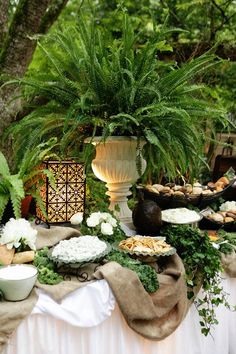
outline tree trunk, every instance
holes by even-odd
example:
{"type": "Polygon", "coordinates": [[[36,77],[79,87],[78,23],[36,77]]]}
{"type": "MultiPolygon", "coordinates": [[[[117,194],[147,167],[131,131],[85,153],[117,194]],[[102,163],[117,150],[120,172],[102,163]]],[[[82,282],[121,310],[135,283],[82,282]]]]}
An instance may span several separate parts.
{"type": "MultiPolygon", "coordinates": [[[[8,0],[0,0],[0,25],[4,30],[2,34],[5,40],[1,47],[0,60],[0,75],[3,75],[0,84],[3,83],[4,77],[11,78],[16,78],[23,77],[32,59],[37,43],[33,37],[38,34],[46,32],[57,18],[68,0],[20,0],[18,4],[7,33],[5,36],[7,25],[7,6],[8,0]]],[[[0,135],[1,137],[4,131],[15,119],[16,115],[20,108],[20,100],[13,100],[20,92],[20,88],[11,86],[4,86],[1,88],[0,101],[0,135]]],[[[2,139],[0,139],[0,149],[2,146],[2,139]]]]}
{"type": "Polygon", "coordinates": [[[8,14],[9,0],[0,0],[0,51],[1,49],[3,44],[8,28],[8,14]]]}
{"type": "Polygon", "coordinates": [[[46,33],[53,24],[57,19],[59,15],[65,6],[67,4],[68,0],[59,0],[61,1],[56,0],[52,0],[47,12],[43,18],[41,22],[40,28],[40,32],[42,33],[46,33]]]}

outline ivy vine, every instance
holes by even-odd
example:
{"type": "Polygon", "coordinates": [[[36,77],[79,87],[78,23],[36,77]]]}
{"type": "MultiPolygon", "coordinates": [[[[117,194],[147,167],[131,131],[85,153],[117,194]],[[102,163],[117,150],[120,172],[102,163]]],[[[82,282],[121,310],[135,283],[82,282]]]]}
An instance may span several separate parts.
{"type": "Polygon", "coordinates": [[[218,323],[215,312],[215,308],[221,304],[227,308],[232,309],[227,299],[228,295],[223,289],[221,285],[221,279],[220,274],[222,270],[221,259],[221,252],[220,247],[215,247],[210,240],[207,232],[202,232],[198,229],[187,225],[181,225],[179,226],[168,226],[162,230],[162,234],[166,236],[167,242],[177,249],[177,253],[181,258],[184,264],[186,273],[186,280],[188,287],[188,298],[193,300],[198,310],[200,318],[201,331],[205,336],[209,334],[212,327],[218,323]],[[202,284],[203,297],[194,300],[195,292],[196,288],[201,284],[202,284]]]}

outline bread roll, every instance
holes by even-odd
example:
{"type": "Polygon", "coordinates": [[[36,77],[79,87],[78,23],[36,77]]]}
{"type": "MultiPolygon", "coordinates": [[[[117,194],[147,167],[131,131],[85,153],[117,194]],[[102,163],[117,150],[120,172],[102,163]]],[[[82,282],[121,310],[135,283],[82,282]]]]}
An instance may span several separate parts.
{"type": "Polygon", "coordinates": [[[221,187],[223,189],[225,185],[224,182],[219,181],[218,180],[215,184],[216,191],[218,187],[221,187]]]}
{"type": "Polygon", "coordinates": [[[11,264],[12,260],[14,256],[15,251],[14,247],[13,249],[8,249],[5,244],[4,245],[0,245],[0,264],[4,265],[8,265],[11,264]]]}
{"type": "Polygon", "coordinates": [[[207,217],[216,222],[224,223],[222,222],[224,222],[224,218],[221,214],[217,213],[212,213],[214,214],[211,214],[207,217]]]}
{"type": "Polygon", "coordinates": [[[227,177],[223,176],[224,177],[219,178],[216,183],[221,182],[222,182],[224,186],[228,185],[229,183],[229,181],[227,177]]]}
{"type": "Polygon", "coordinates": [[[230,217],[225,217],[224,221],[225,223],[234,222],[234,218],[230,217]]]}
{"type": "Polygon", "coordinates": [[[163,194],[168,193],[170,192],[171,188],[167,186],[163,187],[163,189],[159,192],[163,194]]]}
{"type": "Polygon", "coordinates": [[[163,190],[164,186],[160,184],[154,184],[152,187],[154,188],[159,192],[163,190]]]}
{"type": "Polygon", "coordinates": [[[200,195],[203,191],[201,187],[195,187],[194,185],[192,192],[192,194],[196,195],[200,195]]]}
{"type": "Polygon", "coordinates": [[[174,195],[178,196],[182,196],[186,195],[182,192],[178,190],[174,192],[174,195]]]}
{"type": "Polygon", "coordinates": [[[13,258],[12,263],[16,264],[20,264],[32,262],[34,259],[35,252],[33,251],[23,251],[25,252],[21,252],[15,253],[15,254],[13,258]]]}
{"type": "Polygon", "coordinates": [[[223,191],[224,188],[221,186],[217,185],[216,188],[216,192],[219,192],[223,191]]]}

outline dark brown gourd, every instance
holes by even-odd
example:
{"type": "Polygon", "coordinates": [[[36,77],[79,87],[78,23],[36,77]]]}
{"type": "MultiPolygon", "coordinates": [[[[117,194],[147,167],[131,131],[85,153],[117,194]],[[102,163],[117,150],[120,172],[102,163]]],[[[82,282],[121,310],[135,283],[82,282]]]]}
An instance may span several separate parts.
{"type": "Polygon", "coordinates": [[[155,236],[159,234],[160,229],[162,225],[161,213],[161,209],[160,208],[154,201],[146,199],[144,201],[142,197],[140,197],[138,202],[134,208],[132,214],[133,223],[138,233],[142,235],[155,236]]]}

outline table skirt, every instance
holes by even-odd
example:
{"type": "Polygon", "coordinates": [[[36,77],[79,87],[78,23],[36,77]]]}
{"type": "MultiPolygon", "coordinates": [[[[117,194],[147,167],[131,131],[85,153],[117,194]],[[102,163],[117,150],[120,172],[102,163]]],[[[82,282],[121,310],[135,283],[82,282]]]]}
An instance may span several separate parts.
{"type": "MultiPolygon", "coordinates": [[[[175,332],[162,341],[153,341],[143,338],[128,327],[115,301],[112,293],[106,281],[102,280],[89,285],[77,290],[64,299],[61,304],[56,304],[43,293],[39,293],[39,299],[31,315],[26,318],[19,326],[11,338],[3,353],[8,354],[133,354],[236,354],[236,313],[227,310],[223,305],[216,309],[217,316],[219,323],[212,332],[212,336],[205,337],[201,334],[198,313],[194,305],[192,305],[185,319],[175,332]]],[[[236,279],[226,278],[221,281],[225,291],[229,293],[229,303],[236,304],[236,279]]]]}

